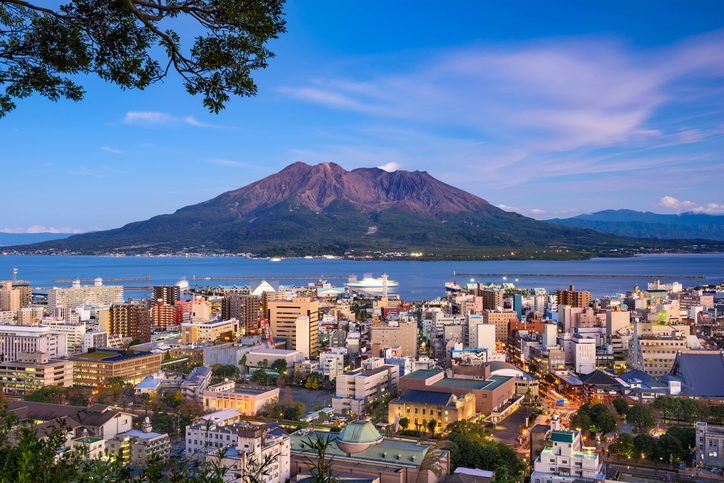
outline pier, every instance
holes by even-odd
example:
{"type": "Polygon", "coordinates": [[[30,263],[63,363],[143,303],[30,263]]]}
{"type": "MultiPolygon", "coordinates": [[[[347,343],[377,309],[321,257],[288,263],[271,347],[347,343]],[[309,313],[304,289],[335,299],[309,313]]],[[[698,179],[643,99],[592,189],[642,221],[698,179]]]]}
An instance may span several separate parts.
{"type": "Polygon", "coordinates": [[[562,274],[510,273],[461,273],[453,272],[451,276],[456,277],[481,278],[521,277],[538,278],[601,278],[624,279],[704,279],[704,276],[694,275],[667,275],[645,274],[562,274]]]}

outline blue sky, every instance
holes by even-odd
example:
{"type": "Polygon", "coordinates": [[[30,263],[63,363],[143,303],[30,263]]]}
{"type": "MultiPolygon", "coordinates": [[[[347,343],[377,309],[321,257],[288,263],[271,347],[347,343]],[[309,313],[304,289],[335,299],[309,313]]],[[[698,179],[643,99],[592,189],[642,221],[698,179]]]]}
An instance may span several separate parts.
{"type": "Polygon", "coordinates": [[[271,45],[277,56],[267,70],[256,74],[260,95],[250,99],[234,99],[220,116],[206,113],[199,99],[187,95],[175,77],[141,92],[124,91],[89,77],[85,101],[78,103],[33,98],[20,101],[18,109],[0,120],[0,188],[4,201],[0,222],[0,231],[84,230],[110,228],[200,202],[268,175],[297,160],[313,163],[333,161],[345,167],[383,166],[387,169],[422,170],[504,208],[542,219],[610,208],[628,208],[670,213],[685,211],[724,213],[724,5],[722,1],[452,2],[302,1],[287,4],[288,32],[271,45]]]}

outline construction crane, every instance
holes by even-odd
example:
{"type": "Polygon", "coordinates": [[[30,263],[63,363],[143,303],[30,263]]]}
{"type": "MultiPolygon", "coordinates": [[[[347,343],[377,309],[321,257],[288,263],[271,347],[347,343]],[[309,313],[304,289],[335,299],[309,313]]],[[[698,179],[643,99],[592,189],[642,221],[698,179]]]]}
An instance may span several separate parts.
{"type": "Polygon", "coordinates": [[[267,345],[269,349],[274,349],[275,345],[273,341],[273,336],[272,332],[271,325],[268,319],[259,316],[259,323],[262,330],[263,337],[266,339],[267,345]]]}

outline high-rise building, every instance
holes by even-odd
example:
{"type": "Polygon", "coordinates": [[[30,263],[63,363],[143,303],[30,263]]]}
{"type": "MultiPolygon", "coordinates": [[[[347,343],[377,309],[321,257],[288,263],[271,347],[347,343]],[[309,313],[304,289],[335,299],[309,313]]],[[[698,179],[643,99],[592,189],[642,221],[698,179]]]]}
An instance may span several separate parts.
{"type": "MultiPolygon", "coordinates": [[[[399,321],[386,324],[378,323],[370,327],[370,341],[373,346],[379,345],[379,350],[383,350],[394,347],[399,346],[403,353],[397,355],[417,357],[417,349],[418,327],[416,322],[405,322],[399,321]]],[[[375,357],[379,356],[379,353],[374,353],[375,357]]]]}
{"type": "Polygon", "coordinates": [[[486,324],[494,324],[496,327],[495,336],[497,342],[506,342],[508,338],[509,324],[511,320],[518,320],[514,311],[492,310],[485,310],[483,313],[483,322],[486,324]]]}
{"type": "Polygon", "coordinates": [[[12,312],[14,315],[21,307],[21,295],[20,291],[14,288],[12,281],[4,281],[0,287],[0,311],[12,312]]]}
{"type": "Polygon", "coordinates": [[[222,301],[222,319],[227,320],[233,318],[239,320],[241,325],[245,330],[246,334],[254,333],[258,331],[259,327],[260,303],[260,297],[254,295],[235,293],[230,293],[225,295],[222,301]]]}
{"type": "Polygon", "coordinates": [[[84,286],[77,280],[73,282],[71,287],[67,288],[51,288],[48,292],[48,307],[51,311],[58,307],[62,307],[66,309],[73,309],[80,306],[90,305],[101,306],[107,306],[116,303],[121,303],[124,301],[123,296],[123,286],[103,286],[101,278],[97,278],[93,285],[84,286]]]}
{"type": "Polygon", "coordinates": [[[266,318],[269,320],[274,337],[284,338],[288,340],[292,349],[297,349],[297,319],[300,317],[307,317],[309,326],[309,353],[311,358],[316,358],[319,353],[319,301],[300,297],[290,301],[286,300],[273,300],[267,302],[267,309],[266,318]]]}
{"type": "Polygon", "coordinates": [[[123,337],[128,337],[134,340],[142,342],[150,342],[151,338],[151,320],[149,311],[144,305],[126,303],[112,305],[110,309],[109,334],[114,335],[119,335],[123,337]]]}
{"type": "Polygon", "coordinates": [[[155,326],[163,330],[166,330],[171,327],[177,326],[183,322],[183,307],[176,305],[170,305],[166,303],[161,299],[158,299],[152,308],[152,318],[154,326],[155,326]]]}
{"type": "Polygon", "coordinates": [[[591,292],[575,290],[575,286],[571,285],[565,290],[557,290],[557,303],[561,305],[566,305],[574,307],[587,307],[591,304],[592,298],[591,292]]]}
{"type": "Polygon", "coordinates": [[[153,286],[153,300],[157,302],[159,300],[163,300],[164,303],[168,305],[173,305],[180,300],[180,287],[176,285],[166,285],[162,286],[153,286]]]}
{"type": "Polygon", "coordinates": [[[484,289],[479,293],[483,300],[483,308],[489,310],[495,310],[504,306],[504,293],[502,290],[490,289],[484,289]]]}

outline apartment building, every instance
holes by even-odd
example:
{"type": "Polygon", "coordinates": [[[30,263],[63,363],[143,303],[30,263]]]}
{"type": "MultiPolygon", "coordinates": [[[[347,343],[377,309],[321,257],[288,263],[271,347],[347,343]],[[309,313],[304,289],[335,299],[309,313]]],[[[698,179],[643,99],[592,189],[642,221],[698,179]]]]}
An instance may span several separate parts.
{"type": "Polygon", "coordinates": [[[394,394],[398,391],[400,378],[398,365],[385,364],[382,358],[371,358],[364,361],[361,368],[337,376],[336,383],[336,396],[332,398],[332,408],[336,414],[344,414],[349,413],[359,415],[365,414],[372,402],[379,400],[388,395],[394,394]]]}
{"type": "Polygon", "coordinates": [[[67,288],[51,288],[48,292],[48,309],[52,311],[57,308],[64,308],[69,310],[79,307],[88,305],[99,306],[108,306],[117,303],[123,303],[123,286],[104,286],[101,278],[97,278],[93,285],[82,286],[79,280],[72,282],[72,286],[67,288]]]}
{"type": "Polygon", "coordinates": [[[514,311],[496,310],[485,310],[482,315],[484,324],[491,324],[495,325],[495,337],[496,341],[506,343],[508,338],[509,328],[509,323],[512,321],[518,321],[518,320],[514,311]]]}
{"type": "Polygon", "coordinates": [[[149,310],[143,305],[126,303],[114,304],[110,307],[109,324],[108,330],[109,334],[128,338],[141,343],[150,342],[151,338],[151,318],[149,310]]]}
{"type": "Polygon", "coordinates": [[[397,356],[406,356],[417,357],[418,326],[416,322],[392,321],[386,324],[381,322],[374,324],[370,328],[370,342],[372,346],[373,354],[376,357],[380,355],[380,351],[395,347],[399,347],[402,353],[397,356]]]}
{"type": "Polygon", "coordinates": [[[231,478],[243,472],[250,460],[261,462],[268,459],[272,462],[260,481],[266,483],[284,483],[290,479],[290,436],[279,428],[245,422],[234,422],[226,425],[223,421],[214,421],[210,424],[204,420],[200,420],[186,427],[185,442],[185,453],[188,458],[216,458],[219,453],[223,454],[219,464],[228,469],[231,478]]]}
{"type": "Polygon", "coordinates": [[[573,307],[588,307],[591,303],[592,299],[592,295],[590,291],[584,291],[576,290],[574,285],[570,285],[568,289],[556,291],[558,305],[565,305],[573,307]]]}
{"type": "Polygon", "coordinates": [[[261,299],[255,295],[236,293],[227,293],[222,300],[222,319],[226,320],[234,318],[240,321],[240,324],[246,334],[256,333],[259,329],[259,322],[261,299]]]}
{"type": "Polygon", "coordinates": [[[544,448],[533,464],[533,471],[530,478],[531,483],[569,483],[575,481],[605,481],[603,466],[594,448],[583,448],[581,432],[575,431],[553,430],[549,439],[553,446],[544,448]]]}

